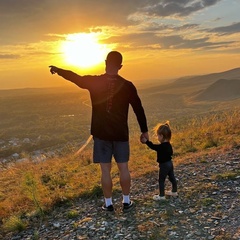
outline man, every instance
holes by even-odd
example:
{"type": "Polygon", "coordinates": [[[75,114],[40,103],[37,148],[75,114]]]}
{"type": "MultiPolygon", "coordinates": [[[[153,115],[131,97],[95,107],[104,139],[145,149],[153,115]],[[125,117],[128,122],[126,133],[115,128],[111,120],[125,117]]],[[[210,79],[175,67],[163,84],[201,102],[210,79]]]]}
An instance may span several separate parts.
{"type": "Polygon", "coordinates": [[[142,133],[140,137],[144,137],[148,139],[148,131],[145,113],[135,87],[131,82],[126,80],[117,74],[122,67],[122,55],[116,51],[111,51],[107,56],[105,63],[105,74],[97,76],[86,75],[84,76],[80,76],[71,71],[58,68],[54,66],[50,66],[50,71],[53,75],[56,73],[66,79],[71,81],[81,88],[89,90],[92,106],[91,132],[94,141],[93,158],[93,163],[100,163],[101,173],[101,181],[105,202],[105,204],[101,208],[106,211],[114,211],[112,197],[111,159],[114,157],[118,167],[120,175],[120,183],[123,195],[122,208],[123,212],[129,212],[134,206],[134,202],[130,200],[131,175],[128,168],[129,154],[130,153],[129,146],[128,112],[130,103],[135,114],[142,133]]]}

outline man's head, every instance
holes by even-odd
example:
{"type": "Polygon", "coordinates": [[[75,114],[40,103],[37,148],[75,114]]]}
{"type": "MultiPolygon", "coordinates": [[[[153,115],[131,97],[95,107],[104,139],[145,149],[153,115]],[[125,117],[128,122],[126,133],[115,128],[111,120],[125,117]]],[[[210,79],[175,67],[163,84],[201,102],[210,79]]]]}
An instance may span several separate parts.
{"type": "Polygon", "coordinates": [[[121,53],[120,53],[117,51],[112,51],[108,53],[105,63],[106,63],[106,73],[110,75],[117,75],[119,70],[121,69],[122,65],[122,58],[123,60],[121,53]]]}
{"type": "Polygon", "coordinates": [[[122,57],[121,53],[120,53],[117,51],[112,51],[108,53],[106,60],[106,62],[112,65],[116,65],[114,66],[118,67],[122,65],[122,57]]]}

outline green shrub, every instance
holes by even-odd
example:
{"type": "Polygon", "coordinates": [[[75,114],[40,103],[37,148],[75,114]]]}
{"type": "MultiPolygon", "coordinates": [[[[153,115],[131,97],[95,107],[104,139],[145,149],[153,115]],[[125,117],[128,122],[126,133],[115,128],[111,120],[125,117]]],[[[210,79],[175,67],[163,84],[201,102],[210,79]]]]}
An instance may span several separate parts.
{"type": "Polygon", "coordinates": [[[3,227],[5,230],[14,232],[18,231],[19,232],[25,229],[26,228],[26,224],[18,217],[17,216],[13,216],[11,217],[4,222],[3,227]]]}
{"type": "Polygon", "coordinates": [[[74,210],[72,210],[67,213],[67,217],[70,219],[75,218],[79,215],[78,212],[79,211],[74,210]]]}

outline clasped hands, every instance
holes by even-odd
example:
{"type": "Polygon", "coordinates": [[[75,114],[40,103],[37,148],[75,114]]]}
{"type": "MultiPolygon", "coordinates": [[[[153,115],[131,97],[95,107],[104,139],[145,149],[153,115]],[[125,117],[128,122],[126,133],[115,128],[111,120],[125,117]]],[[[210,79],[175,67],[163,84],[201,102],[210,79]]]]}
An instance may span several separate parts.
{"type": "Polygon", "coordinates": [[[140,142],[142,143],[146,143],[146,141],[150,139],[149,138],[148,132],[144,132],[146,133],[142,133],[140,136],[140,142]]]}

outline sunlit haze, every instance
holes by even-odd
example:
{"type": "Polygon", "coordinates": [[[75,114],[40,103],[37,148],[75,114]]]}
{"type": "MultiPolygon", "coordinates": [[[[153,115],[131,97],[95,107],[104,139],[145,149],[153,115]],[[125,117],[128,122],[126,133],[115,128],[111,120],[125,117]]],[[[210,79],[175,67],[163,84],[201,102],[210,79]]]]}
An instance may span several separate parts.
{"type": "Polygon", "coordinates": [[[90,1],[76,0],[40,1],[36,0],[28,1],[18,1],[0,0],[0,7],[0,89],[36,87],[64,86],[69,83],[50,74],[47,66],[52,65],[72,70],[81,75],[86,74],[100,74],[105,72],[105,61],[107,53],[112,50],[120,51],[123,55],[123,67],[119,73],[125,78],[133,81],[155,79],[169,79],[183,76],[196,75],[226,71],[240,66],[240,17],[239,13],[240,5],[240,0],[232,0],[230,5],[229,0],[188,0],[184,1],[170,0],[149,1],[137,0],[131,0],[100,1],[94,0],[90,1]]]}
{"type": "Polygon", "coordinates": [[[66,40],[62,43],[61,47],[63,52],[63,55],[64,59],[68,64],[77,66],[83,68],[90,68],[102,62],[105,58],[107,54],[111,49],[106,46],[108,45],[104,44],[100,44],[98,39],[97,34],[91,33],[80,33],[76,34],[71,34],[67,35],[66,40]]]}

